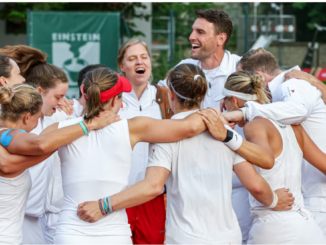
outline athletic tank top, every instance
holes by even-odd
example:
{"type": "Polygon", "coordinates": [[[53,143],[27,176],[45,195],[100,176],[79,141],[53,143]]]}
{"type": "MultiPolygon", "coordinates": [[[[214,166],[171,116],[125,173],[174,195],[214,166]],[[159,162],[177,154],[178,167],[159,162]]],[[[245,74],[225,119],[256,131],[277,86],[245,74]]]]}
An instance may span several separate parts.
{"type": "MultiPolygon", "coordinates": [[[[84,136],[63,147],[58,150],[61,163],[62,179],[64,196],[59,218],[56,234],[61,234],[87,236],[131,236],[130,227],[126,213],[124,209],[115,212],[105,217],[94,223],[89,223],[82,220],[77,216],[78,204],[87,201],[98,201],[98,199],[118,193],[127,188],[130,170],[131,166],[132,152],[129,135],[129,129],[127,120],[121,120],[102,129],[90,132],[88,136],[84,136]]],[[[75,124],[83,120],[82,117],[58,123],[60,128],[75,124]]]]}
{"type": "Polygon", "coordinates": [[[0,244],[22,244],[22,229],[25,211],[27,200],[31,186],[31,181],[30,176],[28,170],[26,170],[21,174],[13,178],[0,177],[0,244]]]}
{"type": "MultiPolygon", "coordinates": [[[[34,217],[42,217],[45,212],[45,207],[47,191],[49,183],[49,174],[52,170],[53,160],[54,162],[54,156],[52,155],[42,162],[36,165],[29,168],[29,172],[32,182],[32,186],[29,194],[25,212],[26,215],[34,217]]],[[[37,127],[30,132],[39,135],[47,127],[51,124],[47,124],[45,120],[39,118],[37,127]]]]}
{"type": "MultiPolygon", "coordinates": [[[[298,211],[304,211],[304,206],[303,197],[301,191],[301,171],[303,156],[300,146],[299,146],[294,132],[291,125],[283,125],[270,120],[278,130],[280,134],[282,139],[283,145],[282,153],[275,159],[275,163],[272,169],[267,170],[255,166],[257,171],[268,183],[273,191],[283,188],[287,189],[292,193],[295,198],[294,205],[292,206],[292,210],[298,211]]],[[[250,195],[250,199],[251,211],[252,216],[258,216],[274,212],[281,212],[279,211],[274,211],[260,203],[250,195]]],[[[287,210],[282,212],[288,212],[287,210]]]]}

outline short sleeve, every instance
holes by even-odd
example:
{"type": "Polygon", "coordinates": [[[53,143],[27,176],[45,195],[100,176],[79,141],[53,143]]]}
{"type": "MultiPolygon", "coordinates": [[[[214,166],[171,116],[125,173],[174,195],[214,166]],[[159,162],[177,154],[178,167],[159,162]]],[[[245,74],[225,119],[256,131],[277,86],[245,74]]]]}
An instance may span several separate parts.
{"type": "Polygon", "coordinates": [[[165,168],[170,171],[171,171],[172,162],[172,158],[173,154],[172,149],[169,143],[164,143],[166,144],[150,144],[149,149],[149,160],[147,168],[148,167],[161,167],[165,168]]]}
{"type": "Polygon", "coordinates": [[[236,152],[234,160],[233,165],[235,165],[242,162],[245,162],[246,160],[238,154],[236,152]]]}

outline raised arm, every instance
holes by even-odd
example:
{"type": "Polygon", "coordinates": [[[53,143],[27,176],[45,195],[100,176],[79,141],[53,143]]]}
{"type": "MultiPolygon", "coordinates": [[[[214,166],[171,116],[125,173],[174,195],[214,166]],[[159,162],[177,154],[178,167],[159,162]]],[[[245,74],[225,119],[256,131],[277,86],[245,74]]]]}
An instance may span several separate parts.
{"type": "MultiPolygon", "coordinates": [[[[62,146],[66,145],[77,139],[85,134],[83,129],[81,125],[78,124],[51,131],[50,132],[38,135],[30,133],[23,133],[18,129],[10,131],[7,135],[3,135],[7,131],[1,131],[1,138],[7,138],[7,141],[2,141],[1,139],[1,143],[11,154],[28,155],[41,155],[53,152],[62,146]]],[[[86,128],[90,131],[97,129],[102,128],[116,121],[120,120],[119,116],[113,113],[107,111],[101,113],[99,117],[94,118],[93,120],[88,122],[84,121],[86,128]]],[[[55,129],[54,126],[50,128],[55,129]]]]}
{"type": "Polygon", "coordinates": [[[251,101],[246,102],[243,111],[236,111],[228,112],[223,114],[227,122],[240,121],[244,119],[247,121],[251,121],[257,117],[268,118],[286,125],[299,124],[307,119],[310,115],[321,96],[322,93],[305,81],[296,79],[292,79],[280,85],[276,92],[273,95],[273,103],[269,104],[261,104],[251,101]]]}
{"type": "MultiPolygon", "coordinates": [[[[126,208],[135,206],[144,203],[153,199],[157,196],[161,194],[164,187],[165,182],[170,172],[170,171],[165,168],[161,167],[148,167],[146,173],[145,179],[131,186],[123,191],[113,195],[110,197],[113,210],[115,211],[126,208]]],[[[79,204],[78,209],[77,215],[83,220],[87,222],[95,222],[102,218],[103,216],[99,207],[98,201],[90,201],[79,204]]]]}
{"type": "Polygon", "coordinates": [[[322,94],[322,98],[325,104],[326,104],[326,86],[324,83],[314,76],[305,72],[294,69],[289,72],[285,74],[285,80],[283,81],[286,81],[293,78],[304,80],[308,82],[313,86],[314,86],[319,90],[320,90],[322,94]]]}
{"type": "MultiPolygon", "coordinates": [[[[242,137],[233,130],[229,128],[229,131],[233,131],[234,139],[239,141],[239,146],[236,150],[236,152],[248,161],[253,164],[265,169],[269,169],[273,167],[275,159],[267,141],[266,140],[267,136],[262,128],[257,128],[257,131],[249,126],[247,131],[255,131],[253,132],[257,137],[250,136],[256,139],[251,142],[253,143],[243,140],[241,144],[242,137]]],[[[210,132],[214,138],[220,141],[224,141],[226,138],[228,129],[224,125],[222,121],[218,115],[212,110],[207,110],[205,111],[201,110],[200,112],[210,132]]],[[[215,108],[215,109],[219,114],[221,112],[215,108]]],[[[226,143],[226,145],[230,146],[230,143],[226,143]]]]}
{"type": "Polygon", "coordinates": [[[259,175],[256,171],[253,165],[248,162],[242,162],[234,165],[234,171],[243,185],[251,194],[257,201],[261,203],[267,207],[271,206],[273,204],[277,206],[271,207],[275,210],[291,210],[294,200],[294,199],[291,193],[284,189],[275,190],[275,195],[273,192],[266,180],[259,175]],[[276,203],[273,201],[276,200],[276,203]]]}
{"type": "Polygon", "coordinates": [[[316,88],[312,86],[307,82],[303,80],[295,79],[291,79],[286,82],[282,83],[273,94],[273,103],[264,105],[251,101],[245,103],[247,121],[252,121],[254,118],[259,117],[268,118],[279,122],[287,125],[298,124],[306,120],[311,114],[316,104],[321,97],[321,93],[316,88]]]}
{"type": "Polygon", "coordinates": [[[308,161],[309,163],[315,167],[325,175],[326,175],[326,154],[321,151],[318,147],[311,139],[304,129],[301,125],[296,125],[298,126],[292,126],[300,146],[302,150],[304,159],[308,161]]]}
{"type": "Polygon", "coordinates": [[[24,170],[33,166],[43,161],[52,155],[52,153],[43,154],[43,155],[34,156],[14,155],[9,153],[5,148],[0,145],[0,167],[1,171],[7,174],[13,173],[24,170]]]}
{"type": "Polygon", "coordinates": [[[133,148],[138,142],[160,143],[173,142],[179,141],[183,139],[197,135],[201,133],[206,130],[206,127],[200,116],[196,113],[194,113],[183,119],[170,120],[166,119],[162,120],[156,120],[151,118],[145,117],[136,117],[132,119],[128,120],[129,130],[131,143],[133,148]]]}

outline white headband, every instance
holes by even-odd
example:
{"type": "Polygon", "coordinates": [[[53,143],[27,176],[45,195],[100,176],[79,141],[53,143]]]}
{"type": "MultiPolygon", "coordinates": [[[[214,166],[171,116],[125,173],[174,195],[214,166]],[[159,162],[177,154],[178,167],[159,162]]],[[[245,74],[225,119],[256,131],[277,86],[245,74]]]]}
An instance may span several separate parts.
{"type": "Polygon", "coordinates": [[[194,100],[192,99],[181,95],[177,92],[176,92],[171,82],[170,83],[171,87],[175,94],[179,97],[185,100],[194,100]]]}
{"type": "Polygon", "coordinates": [[[258,100],[258,96],[255,94],[249,94],[238,92],[232,91],[225,88],[223,88],[222,93],[223,94],[215,98],[215,101],[219,101],[225,98],[226,97],[234,96],[239,99],[247,101],[251,101],[258,100]]]}

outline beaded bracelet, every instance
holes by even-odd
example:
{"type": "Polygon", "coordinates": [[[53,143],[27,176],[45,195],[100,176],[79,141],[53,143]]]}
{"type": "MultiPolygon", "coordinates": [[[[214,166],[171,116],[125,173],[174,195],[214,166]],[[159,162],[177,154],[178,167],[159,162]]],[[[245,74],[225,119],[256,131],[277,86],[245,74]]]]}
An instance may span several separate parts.
{"type": "Polygon", "coordinates": [[[108,207],[107,203],[106,198],[103,198],[104,209],[106,213],[109,213],[108,207]]]}
{"type": "Polygon", "coordinates": [[[109,214],[105,212],[104,211],[102,205],[102,199],[99,199],[98,201],[100,209],[101,212],[103,216],[109,214]]]}

